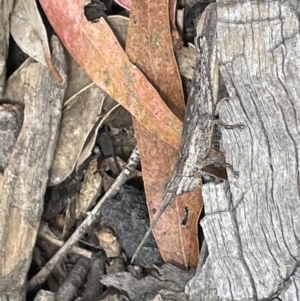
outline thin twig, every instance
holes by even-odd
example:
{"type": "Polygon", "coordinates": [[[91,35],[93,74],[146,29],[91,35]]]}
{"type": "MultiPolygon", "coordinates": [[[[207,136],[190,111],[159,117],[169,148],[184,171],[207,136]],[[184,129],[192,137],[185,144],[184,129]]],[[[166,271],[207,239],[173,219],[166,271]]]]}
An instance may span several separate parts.
{"type": "MultiPolygon", "coordinates": [[[[38,231],[38,232],[37,236],[47,241],[56,246],[61,247],[63,246],[64,242],[58,239],[54,236],[46,223],[42,222],[38,231]]],[[[85,249],[74,246],[70,251],[71,253],[79,255],[90,259],[91,257],[92,259],[93,252],[89,251],[85,249]]]]}
{"type": "Polygon", "coordinates": [[[137,148],[135,148],[132,153],[125,167],[121,173],[117,177],[112,185],[99,202],[91,212],[89,212],[86,218],[67,241],[57,252],[47,264],[33,277],[32,277],[28,283],[27,288],[28,291],[34,288],[36,285],[44,283],[49,275],[53,270],[56,265],[60,263],[63,258],[67,253],[88,230],[88,229],[97,218],[100,214],[100,209],[102,205],[107,199],[111,199],[118,193],[120,189],[126,182],[131,175],[135,170],[136,167],[139,162],[140,158],[137,148]]]}

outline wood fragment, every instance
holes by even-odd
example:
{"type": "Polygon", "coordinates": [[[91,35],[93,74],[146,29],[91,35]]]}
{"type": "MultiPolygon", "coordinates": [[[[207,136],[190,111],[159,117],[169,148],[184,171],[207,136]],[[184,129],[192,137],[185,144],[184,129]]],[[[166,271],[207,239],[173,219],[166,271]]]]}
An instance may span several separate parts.
{"type": "Polygon", "coordinates": [[[94,256],[93,257],[91,261],[91,265],[89,273],[87,278],[87,282],[85,286],[85,290],[82,296],[82,297],[81,301],[98,301],[103,291],[103,285],[100,283],[101,275],[105,273],[105,256],[100,252],[94,256]]]}
{"type": "MultiPolygon", "coordinates": [[[[37,233],[38,238],[40,238],[44,239],[54,245],[58,247],[61,247],[64,243],[64,242],[58,239],[51,231],[48,226],[45,222],[42,222],[39,228],[38,235],[37,233]]],[[[79,255],[90,259],[91,258],[93,253],[92,252],[85,249],[74,246],[70,251],[71,253],[79,255]]]]}
{"type": "Polygon", "coordinates": [[[189,283],[188,290],[191,301],[236,300],[299,300],[300,279],[299,274],[299,232],[300,228],[299,205],[300,201],[299,188],[299,171],[300,137],[299,126],[300,108],[299,104],[300,92],[300,78],[299,74],[300,60],[298,45],[300,45],[299,24],[299,4],[295,1],[240,1],[218,0],[217,47],[221,74],[224,79],[231,100],[223,104],[219,111],[220,120],[225,123],[240,123],[245,125],[245,131],[222,129],[222,147],[226,154],[226,161],[239,171],[239,179],[228,173],[228,183],[203,185],[202,190],[206,215],[201,223],[208,246],[209,254],[201,272],[189,283]]]}
{"type": "Polygon", "coordinates": [[[126,292],[131,300],[146,300],[142,297],[146,295],[157,294],[161,290],[176,293],[171,300],[178,301],[182,301],[183,299],[182,295],[184,287],[187,282],[190,278],[193,273],[193,270],[188,271],[180,269],[170,264],[165,264],[160,268],[158,268],[158,272],[155,276],[149,275],[144,278],[140,279],[134,278],[131,273],[125,272],[119,272],[113,275],[101,275],[101,283],[107,286],[112,286],[126,292]]]}
{"type": "Polygon", "coordinates": [[[9,105],[2,105],[0,108],[0,142],[1,140],[0,147],[0,173],[3,173],[7,167],[15,144],[23,123],[23,109],[21,106],[9,105]]]}
{"type": "Polygon", "coordinates": [[[69,301],[73,300],[78,291],[78,290],[82,285],[85,279],[90,267],[90,260],[86,258],[82,257],[76,262],[76,263],[68,276],[62,284],[57,292],[56,296],[56,300],[60,300],[69,301]]]}
{"type": "Polygon", "coordinates": [[[16,143],[8,166],[5,170],[1,187],[0,222],[0,295],[13,292],[23,287],[31,261],[32,252],[35,242],[43,207],[43,200],[53,156],[61,114],[62,103],[66,85],[66,66],[62,47],[57,38],[53,36],[52,41],[54,56],[54,61],[65,81],[61,84],[57,84],[53,79],[47,69],[38,63],[40,68],[34,79],[35,84],[28,89],[24,97],[25,106],[23,126],[16,143]]]}

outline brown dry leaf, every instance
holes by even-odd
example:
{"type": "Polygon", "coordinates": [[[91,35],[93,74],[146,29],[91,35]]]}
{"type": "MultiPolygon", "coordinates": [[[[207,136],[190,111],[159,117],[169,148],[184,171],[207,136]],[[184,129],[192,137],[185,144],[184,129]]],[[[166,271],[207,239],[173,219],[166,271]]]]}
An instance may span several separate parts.
{"type": "Polygon", "coordinates": [[[101,88],[94,84],[77,63],[68,55],[66,55],[68,68],[68,87],[65,100],[59,136],[54,158],[50,174],[49,186],[56,185],[60,183],[69,176],[76,166],[80,166],[90,155],[94,146],[98,130],[103,124],[107,118],[119,105],[104,92],[101,88]]]}
{"type": "Polygon", "coordinates": [[[108,258],[115,258],[121,255],[121,246],[119,240],[111,229],[107,227],[104,227],[100,229],[95,231],[94,233],[98,240],[99,244],[99,246],[103,249],[105,253],[108,258]]]}
{"type": "Polygon", "coordinates": [[[66,179],[72,172],[82,151],[88,137],[93,128],[100,118],[105,97],[105,92],[97,86],[93,85],[81,93],[74,96],[76,100],[66,109],[63,112],[60,128],[60,131],[50,173],[49,186],[57,185],[66,179]]]}
{"type": "MultiPolygon", "coordinates": [[[[189,42],[187,47],[183,47],[178,50],[175,49],[175,53],[178,66],[181,75],[189,79],[192,79],[196,60],[196,50],[194,45],[189,42]]],[[[125,44],[127,33],[129,18],[123,16],[117,15],[108,16],[108,21],[110,26],[118,40],[123,49],[125,48],[125,44]]],[[[177,16],[178,18],[178,11],[177,16]]]]}
{"type": "MultiPolygon", "coordinates": [[[[80,67],[70,56],[66,55],[69,73],[68,76],[68,89],[64,99],[64,107],[59,136],[54,158],[50,174],[49,185],[55,185],[66,179],[74,169],[77,162],[82,163],[90,154],[96,138],[97,130],[103,123],[106,119],[107,115],[118,105],[114,100],[108,98],[104,101],[106,94],[103,90],[94,84],[92,82],[80,67]],[[87,150],[87,139],[90,138],[92,146],[87,150]],[[94,130],[95,134],[93,138],[90,133],[94,130]]],[[[29,57],[8,80],[5,92],[2,98],[5,101],[23,104],[25,95],[28,88],[35,84],[38,64],[32,64],[33,60],[29,57]]]]}
{"type": "Polygon", "coordinates": [[[39,0],[46,14],[48,19],[64,45],[72,56],[86,72],[92,80],[123,106],[145,126],[148,130],[156,135],[162,140],[176,148],[179,146],[182,127],[182,122],[172,114],[157,92],[138,68],[131,63],[119,44],[105,20],[102,17],[98,23],[91,23],[86,20],[83,9],[85,2],[84,0],[68,0],[55,2],[50,0],[39,0]]]}
{"type": "MultiPolygon", "coordinates": [[[[131,13],[126,44],[126,51],[130,58],[148,77],[177,117],[183,120],[184,110],[184,99],[180,77],[174,56],[169,23],[168,10],[168,1],[163,1],[133,0],[131,6],[131,13]]],[[[200,187],[197,191],[187,194],[176,199],[167,209],[153,231],[156,240],[163,259],[167,262],[185,267],[197,265],[198,257],[197,220],[202,206],[200,187]]],[[[134,120],[134,125],[141,157],[142,169],[150,220],[153,220],[163,202],[162,196],[164,188],[169,178],[177,159],[177,150],[158,139],[141,124],[134,120]]]]}
{"type": "Polygon", "coordinates": [[[42,20],[38,11],[37,6],[35,0],[15,0],[14,7],[10,17],[11,34],[18,45],[22,50],[24,52],[48,68],[51,73],[53,77],[57,82],[61,82],[62,79],[52,62],[51,57],[46,31],[42,20]]]}
{"type": "Polygon", "coordinates": [[[82,163],[91,155],[94,148],[97,137],[98,132],[101,127],[105,124],[106,124],[111,121],[109,120],[114,118],[114,113],[115,113],[122,107],[111,98],[107,96],[104,101],[104,103],[101,118],[98,123],[94,126],[87,140],[87,143],[84,148],[78,159],[76,166],[76,168],[79,168],[82,163]]]}

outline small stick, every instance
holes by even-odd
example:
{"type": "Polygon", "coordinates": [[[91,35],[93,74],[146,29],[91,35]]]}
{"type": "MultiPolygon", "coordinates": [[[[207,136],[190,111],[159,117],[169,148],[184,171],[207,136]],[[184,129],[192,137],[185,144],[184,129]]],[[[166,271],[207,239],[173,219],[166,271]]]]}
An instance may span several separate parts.
{"type": "Polygon", "coordinates": [[[33,277],[29,280],[27,287],[27,291],[31,290],[37,285],[45,282],[50,273],[51,273],[56,265],[60,263],[63,258],[67,253],[88,230],[88,229],[97,218],[100,214],[100,209],[102,205],[107,199],[111,199],[118,193],[120,189],[126,182],[135,170],[140,160],[139,152],[136,147],[132,153],[126,165],[122,171],[115,180],[112,185],[105,194],[92,211],[89,212],[86,218],[82,223],[75,231],[72,235],[60,249],[56,253],[40,271],[33,277]]]}

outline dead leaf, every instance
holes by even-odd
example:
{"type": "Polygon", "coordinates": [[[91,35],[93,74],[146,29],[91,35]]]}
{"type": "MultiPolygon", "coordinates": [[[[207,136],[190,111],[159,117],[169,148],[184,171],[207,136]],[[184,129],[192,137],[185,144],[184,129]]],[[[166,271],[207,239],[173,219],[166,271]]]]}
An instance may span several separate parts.
{"type": "Polygon", "coordinates": [[[69,73],[67,96],[70,99],[65,99],[63,113],[61,122],[60,131],[54,158],[51,170],[49,184],[50,186],[59,184],[69,176],[76,166],[80,166],[90,155],[94,146],[98,130],[104,123],[110,114],[115,111],[119,105],[112,99],[99,87],[95,85],[73,58],[66,54],[69,73]]]}
{"type": "Polygon", "coordinates": [[[83,70],[73,58],[67,53],[66,54],[66,59],[68,70],[68,84],[64,100],[64,108],[69,105],[70,100],[74,100],[74,96],[78,94],[86,89],[94,83],[92,81],[83,70]]]}
{"type": "Polygon", "coordinates": [[[109,24],[119,42],[123,49],[125,49],[125,46],[127,34],[129,19],[129,18],[119,15],[112,15],[107,17],[108,21],[109,24]]]}
{"type": "Polygon", "coordinates": [[[94,84],[93,86],[81,93],[74,96],[76,99],[68,109],[63,111],[63,114],[60,127],[60,131],[53,161],[48,185],[51,186],[59,184],[69,176],[73,170],[90,132],[101,116],[105,96],[105,92],[94,84]]]}
{"type": "Polygon", "coordinates": [[[51,57],[46,31],[44,25],[37,8],[35,0],[15,0],[14,7],[10,17],[11,34],[18,45],[22,50],[24,52],[45,66],[47,66],[54,79],[58,82],[62,82],[62,79],[52,62],[51,57]]]}
{"type": "Polygon", "coordinates": [[[108,96],[104,101],[103,112],[101,118],[98,123],[96,123],[89,136],[87,140],[88,142],[87,144],[84,148],[78,159],[77,165],[76,163],[77,168],[90,156],[94,147],[98,132],[99,128],[101,128],[109,119],[117,110],[119,107],[120,109],[120,104],[116,103],[113,99],[108,96]],[[108,112],[106,112],[108,108],[110,108],[108,112]]]}
{"type": "MultiPolygon", "coordinates": [[[[196,50],[194,45],[188,42],[188,47],[182,47],[178,50],[175,49],[175,53],[178,66],[181,75],[189,79],[192,79],[196,60],[196,50]]],[[[125,45],[127,34],[129,18],[123,16],[115,15],[111,15],[113,16],[108,16],[108,20],[111,27],[121,46],[125,49],[125,45]]]]}
{"type": "MultiPolygon", "coordinates": [[[[131,6],[131,14],[126,45],[126,51],[131,59],[147,76],[152,82],[175,115],[182,119],[184,114],[184,99],[180,77],[174,56],[168,17],[169,12],[168,1],[164,2],[133,0],[131,6]]],[[[177,198],[164,213],[153,232],[163,258],[167,262],[186,267],[191,266],[196,266],[198,260],[197,221],[199,213],[202,207],[200,189],[194,192],[177,198]]],[[[150,220],[153,220],[163,202],[162,195],[166,184],[177,159],[177,150],[158,139],[141,124],[135,121],[134,126],[141,158],[142,169],[150,220]]]]}
{"type": "Polygon", "coordinates": [[[99,242],[99,246],[103,249],[105,253],[108,258],[115,258],[121,255],[121,247],[117,237],[109,227],[104,227],[99,230],[97,230],[94,232],[99,242]]]}
{"type": "MultiPolygon", "coordinates": [[[[76,164],[81,165],[91,153],[99,127],[103,125],[104,121],[116,110],[119,105],[110,98],[106,99],[103,111],[101,99],[108,95],[102,89],[95,85],[76,62],[66,52],[68,71],[68,87],[64,102],[64,107],[60,133],[51,170],[51,177],[49,181],[49,185],[56,185],[65,179],[73,170],[76,164]],[[100,113],[103,118],[99,121],[100,113]],[[98,106],[99,110],[95,110],[98,106]]],[[[35,85],[37,71],[33,68],[38,68],[38,64],[32,65],[32,59],[30,58],[24,62],[8,80],[6,89],[2,99],[14,103],[24,104],[24,96],[28,88],[35,85]]]]}
{"type": "Polygon", "coordinates": [[[182,129],[182,122],[172,114],[157,92],[138,68],[131,63],[114,36],[106,22],[102,17],[98,23],[90,23],[85,19],[83,8],[84,4],[84,0],[70,0],[54,2],[50,0],[39,0],[50,22],[66,48],[72,56],[86,72],[92,80],[129,111],[141,123],[151,132],[155,134],[159,138],[175,148],[178,148],[182,129]]]}
{"type": "Polygon", "coordinates": [[[131,0],[114,0],[117,4],[124,8],[128,10],[130,10],[131,4],[131,0]]]}

